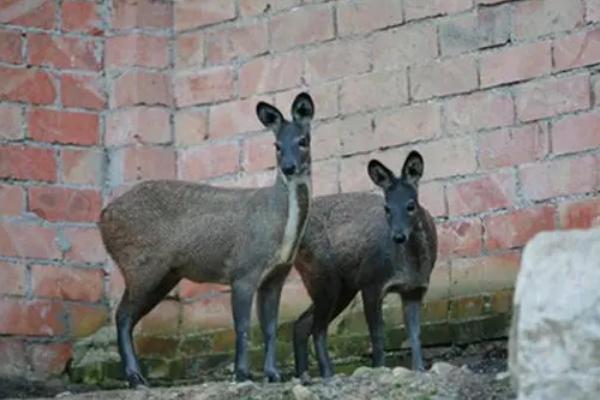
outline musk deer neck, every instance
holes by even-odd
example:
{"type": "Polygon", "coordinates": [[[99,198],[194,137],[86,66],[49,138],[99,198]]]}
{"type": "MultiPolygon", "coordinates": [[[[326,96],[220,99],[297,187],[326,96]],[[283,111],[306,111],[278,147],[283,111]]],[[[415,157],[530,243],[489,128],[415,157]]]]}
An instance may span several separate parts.
{"type": "Polygon", "coordinates": [[[277,264],[291,264],[296,253],[301,239],[305,229],[311,200],[311,188],[310,175],[308,175],[286,179],[279,171],[275,185],[275,190],[278,201],[285,203],[285,207],[281,208],[285,211],[285,222],[283,235],[277,256],[277,264]]]}

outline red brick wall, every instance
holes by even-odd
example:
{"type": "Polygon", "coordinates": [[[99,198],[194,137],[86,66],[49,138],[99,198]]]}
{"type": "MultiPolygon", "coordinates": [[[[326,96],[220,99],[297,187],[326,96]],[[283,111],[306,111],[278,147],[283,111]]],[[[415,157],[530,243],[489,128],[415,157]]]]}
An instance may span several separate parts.
{"type": "MultiPolygon", "coordinates": [[[[94,223],[102,204],[136,181],[153,178],[204,180],[230,186],[268,185],[272,180],[274,160],[271,133],[262,130],[253,112],[259,98],[273,102],[287,112],[292,97],[301,90],[309,90],[316,100],[317,114],[313,135],[314,191],[321,194],[373,189],[364,169],[369,158],[378,157],[398,171],[408,150],[416,148],[426,157],[426,172],[421,190],[422,202],[439,218],[440,256],[429,298],[455,297],[511,287],[518,265],[520,249],[539,230],[590,226],[600,215],[600,81],[596,72],[600,57],[600,2],[596,0],[334,0],[182,0],[174,3],[166,0],[5,0],[0,6],[0,329],[0,360],[0,374],[29,373],[42,376],[62,372],[71,351],[71,343],[105,323],[122,289],[122,278],[107,259],[94,223]]],[[[229,301],[221,286],[184,283],[141,324],[146,333],[167,333],[230,325],[229,301]]],[[[292,275],[282,303],[284,318],[294,318],[307,302],[299,279],[292,275]]]]}

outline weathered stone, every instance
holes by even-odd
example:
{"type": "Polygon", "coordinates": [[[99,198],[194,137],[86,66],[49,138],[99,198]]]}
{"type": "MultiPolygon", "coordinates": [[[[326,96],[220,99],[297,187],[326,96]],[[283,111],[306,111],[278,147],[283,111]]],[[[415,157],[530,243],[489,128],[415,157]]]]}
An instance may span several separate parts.
{"type": "Polygon", "coordinates": [[[528,243],[524,251],[522,265],[516,284],[509,350],[509,368],[515,389],[519,391],[519,399],[568,399],[572,400],[597,399],[600,389],[600,228],[584,231],[548,232],[539,234],[528,243]]]}
{"type": "Polygon", "coordinates": [[[312,391],[306,387],[298,384],[299,385],[295,385],[292,389],[292,392],[296,400],[318,400],[318,396],[316,394],[312,393],[312,391]]]}
{"type": "Polygon", "coordinates": [[[444,362],[435,362],[431,368],[431,372],[440,375],[447,375],[456,370],[458,368],[457,367],[451,364],[444,362]]]}

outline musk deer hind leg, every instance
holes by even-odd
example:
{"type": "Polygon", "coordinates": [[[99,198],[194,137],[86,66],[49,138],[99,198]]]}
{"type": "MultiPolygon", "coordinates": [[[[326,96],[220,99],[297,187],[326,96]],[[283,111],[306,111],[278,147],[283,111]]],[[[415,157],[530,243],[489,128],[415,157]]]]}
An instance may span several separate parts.
{"type": "Polygon", "coordinates": [[[139,320],[153,309],[173,288],[181,279],[174,274],[168,274],[154,284],[153,285],[150,281],[148,285],[133,285],[130,287],[126,287],[116,313],[116,318],[118,347],[124,369],[125,375],[130,387],[135,388],[141,385],[148,385],[147,381],[142,374],[133,344],[132,332],[139,320]]]}

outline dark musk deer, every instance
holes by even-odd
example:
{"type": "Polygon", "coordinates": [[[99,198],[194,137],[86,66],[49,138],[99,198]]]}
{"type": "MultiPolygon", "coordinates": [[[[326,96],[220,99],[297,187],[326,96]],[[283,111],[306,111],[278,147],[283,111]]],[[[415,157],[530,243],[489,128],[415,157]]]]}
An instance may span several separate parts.
{"type": "Polygon", "coordinates": [[[286,120],[278,109],[263,102],[257,103],[256,112],[259,120],[275,134],[277,177],[273,187],[242,189],[225,188],[174,180],[147,181],[140,183],[113,201],[102,211],[99,224],[105,247],[122,272],[126,287],[116,313],[118,346],[127,379],[132,387],[146,383],[139,366],[132,342],[132,331],[137,322],[160,302],[183,277],[198,282],[210,282],[230,285],[235,333],[235,375],[237,380],[250,379],[247,350],[253,298],[257,292],[257,313],[265,344],[264,377],[270,381],[280,381],[275,358],[278,311],[282,286],[290,270],[305,228],[311,200],[310,124],[315,111],[312,99],[307,93],[301,93],[294,99],[291,110],[292,121],[286,120]]]}
{"type": "Polygon", "coordinates": [[[330,322],[343,311],[360,290],[372,345],[372,363],[375,367],[384,365],[384,337],[382,313],[382,300],[387,292],[398,292],[402,298],[403,312],[412,352],[412,368],[424,370],[420,341],[420,308],[436,260],[437,236],[434,222],[428,211],[418,203],[418,183],[424,168],[423,157],[414,150],[407,157],[400,177],[395,177],[393,173],[376,159],[368,163],[368,173],[373,182],[383,190],[384,197],[375,194],[361,193],[335,194],[314,199],[305,234],[301,242],[295,265],[313,302],[294,324],[293,336],[296,373],[303,381],[308,381],[308,338],[312,335],[321,374],[325,379],[333,375],[333,367],[327,351],[327,328],[330,322]]]}

